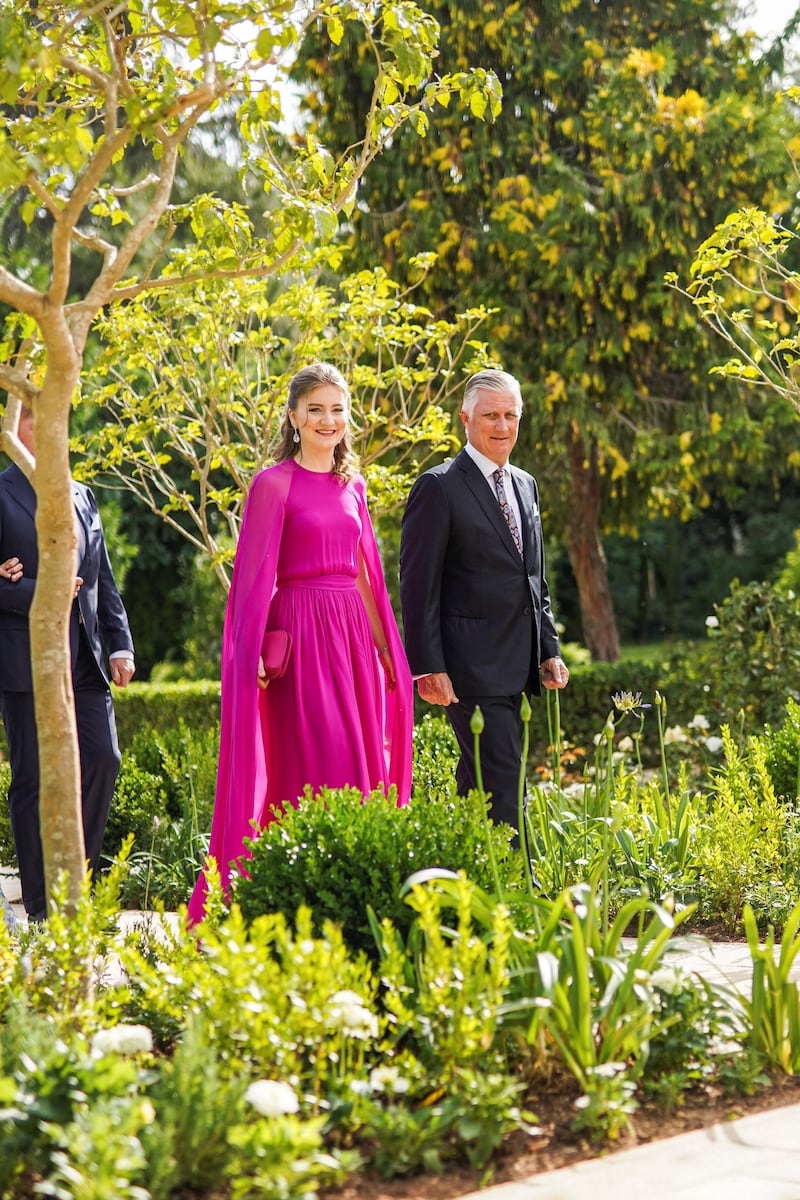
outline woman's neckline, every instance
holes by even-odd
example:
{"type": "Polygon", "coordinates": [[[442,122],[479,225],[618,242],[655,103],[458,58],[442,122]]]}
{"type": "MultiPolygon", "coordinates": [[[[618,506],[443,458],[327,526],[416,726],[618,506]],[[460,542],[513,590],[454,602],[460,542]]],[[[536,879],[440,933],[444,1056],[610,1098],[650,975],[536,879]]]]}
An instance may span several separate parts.
{"type": "Polygon", "coordinates": [[[317,470],[313,468],[302,465],[298,460],[293,458],[292,461],[296,468],[308,474],[316,475],[324,477],[333,475],[333,467],[325,470],[317,470]]]}

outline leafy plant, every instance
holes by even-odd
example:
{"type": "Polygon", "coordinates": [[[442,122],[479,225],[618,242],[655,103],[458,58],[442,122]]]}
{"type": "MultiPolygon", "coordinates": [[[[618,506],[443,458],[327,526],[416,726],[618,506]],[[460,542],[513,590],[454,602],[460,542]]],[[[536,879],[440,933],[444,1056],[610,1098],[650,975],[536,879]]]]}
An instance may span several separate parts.
{"type": "Polygon", "coordinates": [[[104,841],[105,855],[113,857],[125,836],[133,833],[134,840],[122,889],[124,901],[130,907],[149,908],[156,900],[173,909],[187,901],[206,854],[215,791],[218,756],[218,725],[196,731],[181,720],[176,727],[137,733],[130,750],[124,754],[104,841]]]}
{"type": "Polygon", "coordinates": [[[313,909],[315,930],[320,931],[326,919],[338,923],[349,947],[375,957],[376,949],[368,915],[369,906],[392,921],[401,932],[408,931],[414,915],[401,897],[402,885],[417,869],[432,867],[466,870],[477,883],[492,887],[491,854],[500,865],[505,889],[520,891],[522,878],[521,857],[509,848],[508,832],[494,826],[486,836],[486,801],[476,792],[467,797],[425,794],[416,789],[409,804],[398,809],[394,796],[378,791],[365,798],[355,789],[322,789],[315,798],[309,790],[297,809],[289,808],[280,821],[266,827],[253,844],[253,857],[247,861],[247,873],[235,880],[235,896],[248,923],[264,912],[281,912],[291,921],[300,905],[313,909]]]}
{"type": "Polygon", "coordinates": [[[800,704],[790,696],[786,702],[784,719],[777,730],[768,725],[763,736],[765,748],[765,760],[768,771],[777,795],[788,801],[800,799],[800,704]]]}
{"type": "Polygon", "coordinates": [[[685,662],[685,689],[696,695],[697,712],[704,702],[712,707],[720,725],[727,723],[732,730],[740,729],[744,721],[749,727],[781,723],[787,699],[800,700],[800,594],[768,582],[755,582],[743,585],[734,580],[730,594],[716,609],[717,624],[709,629],[709,636],[701,651],[685,662]]]}
{"type": "Polygon", "coordinates": [[[786,820],[785,810],[777,800],[766,766],[763,744],[752,738],[745,751],[739,749],[727,727],[722,727],[725,763],[716,773],[712,795],[709,799],[705,827],[698,845],[699,888],[702,910],[705,914],[714,914],[733,930],[740,919],[745,898],[759,882],[781,876],[782,836],[786,820]]]}
{"type": "Polygon", "coordinates": [[[774,931],[769,929],[764,944],[760,943],[758,927],[750,905],[745,905],[743,914],[745,930],[753,964],[752,997],[748,1007],[749,1025],[747,1041],[752,1053],[763,1058],[769,1064],[791,1075],[800,1069],[800,993],[791,973],[800,948],[800,901],[785,925],[776,961],[774,931]]]}

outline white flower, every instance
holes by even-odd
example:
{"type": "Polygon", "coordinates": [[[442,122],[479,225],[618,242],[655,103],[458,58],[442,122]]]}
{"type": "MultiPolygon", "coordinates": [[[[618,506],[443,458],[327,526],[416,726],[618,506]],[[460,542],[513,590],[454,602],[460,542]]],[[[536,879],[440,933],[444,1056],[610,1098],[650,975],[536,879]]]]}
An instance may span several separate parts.
{"type": "Polygon", "coordinates": [[[110,1054],[132,1055],[141,1052],[148,1052],[152,1050],[153,1044],[152,1032],[147,1026],[135,1024],[120,1024],[112,1028],[98,1030],[91,1039],[91,1050],[94,1055],[101,1057],[110,1054]]]}
{"type": "Polygon", "coordinates": [[[661,965],[651,976],[651,985],[668,994],[677,995],[686,988],[686,974],[679,966],[661,965]]]}
{"type": "Polygon", "coordinates": [[[330,1009],[326,1022],[327,1027],[341,1029],[346,1036],[365,1039],[378,1036],[378,1019],[364,1004],[360,996],[351,991],[340,991],[331,996],[330,1009]]]}
{"type": "Polygon", "coordinates": [[[706,731],[710,728],[709,720],[702,714],[696,714],[689,723],[689,728],[693,730],[706,731]]]}
{"type": "Polygon", "coordinates": [[[374,1068],[371,1072],[369,1078],[369,1083],[372,1090],[378,1092],[384,1092],[394,1094],[403,1094],[408,1092],[410,1088],[410,1081],[399,1073],[399,1068],[388,1066],[374,1068]]]}
{"type": "Polygon", "coordinates": [[[664,744],[677,744],[684,743],[688,740],[685,731],[679,726],[673,726],[666,729],[664,733],[664,744]]]}
{"type": "Polygon", "coordinates": [[[714,629],[719,628],[719,619],[714,615],[706,617],[705,624],[708,629],[714,629]]]}
{"type": "Polygon", "coordinates": [[[629,736],[624,736],[617,745],[620,752],[627,753],[631,752],[634,748],[634,744],[633,739],[629,736]]]}
{"type": "Polygon", "coordinates": [[[342,990],[333,994],[330,998],[330,1003],[332,1007],[339,1007],[347,1005],[364,1005],[363,997],[351,990],[342,990]]]}
{"type": "Polygon", "coordinates": [[[722,738],[714,736],[705,739],[705,747],[712,753],[719,753],[723,748],[724,744],[722,738]]]}
{"type": "Polygon", "coordinates": [[[249,1085],[245,1093],[245,1099],[260,1115],[273,1118],[279,1116],[293,1114],[299,1112],[299,1102],[296,1094],[290,1085],[282,1081],[264,1079],[255,1081],[249,1085]]]}

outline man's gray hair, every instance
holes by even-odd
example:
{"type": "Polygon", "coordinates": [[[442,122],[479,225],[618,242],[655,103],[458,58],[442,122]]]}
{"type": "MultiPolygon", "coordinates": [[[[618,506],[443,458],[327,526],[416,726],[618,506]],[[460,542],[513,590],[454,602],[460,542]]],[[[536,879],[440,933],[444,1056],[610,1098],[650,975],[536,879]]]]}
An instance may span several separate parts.
{"type": "Polygon", "coordinates": [[[502,392],[512,394],[522,408],[522,401],[520,385],[517,379],[509,373],[498,369],[484,369],[471,376],[466,383],[461,410],[470,416],[481,392],[502,392]]]}

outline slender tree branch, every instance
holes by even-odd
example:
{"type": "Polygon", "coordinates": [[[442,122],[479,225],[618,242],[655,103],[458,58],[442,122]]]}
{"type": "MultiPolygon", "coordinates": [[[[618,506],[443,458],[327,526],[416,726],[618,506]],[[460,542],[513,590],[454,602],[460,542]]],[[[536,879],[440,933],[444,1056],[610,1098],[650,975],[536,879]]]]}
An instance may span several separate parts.
{"type": "Polygon", "coordinates": [[[0,365],[0,387],[8,393],[10,397],[18,397],[30,407],[39,393],[39,388],[32,384],[23,372],[5,365],[0,365]]]}
{"type": "Polygon", "coordinates": [[[0,267],[0,299],[10,306],[38,320],[43,316],[45,301],[43,295],[38,291],[19,279],[5,268],[0,267]]]}
{"type": "Polygon", "coordinates": [[[67,68],[72,75],[86,78],[95,85],[95,87],[106,95],[107,100],[111,98],[108,96],[109,82],[109,77],[100,71],[67,55],[61,55],[59,60],[61,65],[67,68]]]}
{"type": "Polygon", "coordinates": [[[63,205],[59,198],[51,194],[35,175],[31,171],[26,178],[25,183],[29,189],[41,202],[43,206],[56,220],[59,218],[63,209],[63,205]]]}
{"type": "Polygon", "coordinates": [[[118,198],[123,198],[134,195],[158,183],[159,176],[155,173],[151,173],[135,183],[127,187],[119,186],[114,186],[108,189],[111,194],[118,198]]]}
{"type": "Polygon", "coordinates": [[[98,235],[84,233],[76,227],[72,232],[72,237],[74,241],[88,249],[95,250],[105,258],[106,260],[116,252],[116,247],[98,235]]]}

